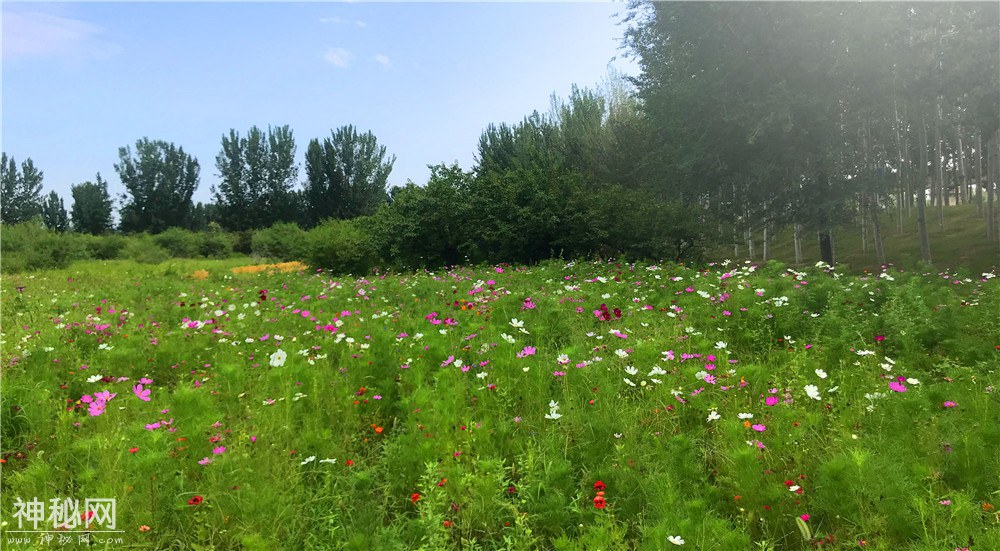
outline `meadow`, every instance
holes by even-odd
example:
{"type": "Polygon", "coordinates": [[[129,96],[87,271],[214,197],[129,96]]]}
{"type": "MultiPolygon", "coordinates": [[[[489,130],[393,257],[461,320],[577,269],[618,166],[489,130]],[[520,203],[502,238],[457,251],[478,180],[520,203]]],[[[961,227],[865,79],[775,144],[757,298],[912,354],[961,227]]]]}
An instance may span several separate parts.
{"type": "MultiPolygon", "coordinates": [[[[1,507],[4,549],[45,547],[38,538],[16,544],[15,501],[114,497],[120,541],[97,540],[96,549],[494,549],[905,550],[1000,549],[1000,283],[993,273],[886,271],[849,276],[823,265],[793,269],[781,264],[722,263],[703,266],[548,261],[534,266],[486,265],[428,272],[341,277],[295,264],[243,268],[246,258],[141,264],[126,260],[76,262],[65,269],[5,275],[2,282],[1,507]]],[[[92,519],[63,518],[62,531],[75,535],[94,529],[92,519]]]]}

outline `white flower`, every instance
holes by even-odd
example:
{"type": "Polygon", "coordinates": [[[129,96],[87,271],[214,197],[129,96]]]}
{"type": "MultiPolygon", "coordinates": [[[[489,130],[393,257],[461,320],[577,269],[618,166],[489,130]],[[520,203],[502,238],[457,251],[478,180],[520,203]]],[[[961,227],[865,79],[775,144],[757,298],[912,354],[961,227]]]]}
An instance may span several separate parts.
{"type": "Polygon", "coordinates": [[[636,368],[632,366],[626,366],[624,369],[629,375],[634,376],[638,374],[639,370],[636,368]]]}
{"type": "Polygon", "coordinates": [[[284,365],[287,357],[287,353],[280,348],[270,356],[270,365],[273,367],[280,367],[284,365]]]}
{"type": "Polygon", "coordinates": [[[751,413],[739,413],[738,416],[739,419],[751,419],[755,416],[751,413]]]}
{"type": "Polygon", "coordinates": [[[797,485],[793,485],[788,487],[789,491],[793,492],[797,492],[800,488],[801,487],[797,485]]]}
{"type": "Polygon", "coordinates": [[[623,378],[624,382],[630,386],[635,387],[636,385],[633,381],[628,378],[623,378]]]}
{"type": "Polygon", "coordinates": [[[675,545],[679,546],[684,545],[685,541],[681,536],[668,536],[667,540],[674,545],[675,545]]]}
{"type": "Polygon", "coordinates": [[[512,318],[510,322],[510,325],[515,328],[523,328],[523,321],[521,321],[516,318],[512,318]]]}
{"type": "Polygon", "coordinates": [[[907,377],[906,382],[911,385],[916,385],[920,384],[919,380],[914,378],[908,378],[907,377]]]}
{"type": "Polygon", "coordinates": [[[316,456],[314,455],[309,457],[308,457],[299,464],[301,465],[305,465],[315,460],[316,456]]]}
{"type": "Polygon", "coordinates": [[[546,419],[555,420],[559,419],[562,415],[554,411],[550,411],[550,413],[546,414],[545,417],[546,419]]]}
{"type": "Polygon", "coordinates": [[[821,400],[821,398],[818,387],[814,385],[805,385],[804,389],[809,398],[816,400],[821,400]]]}
{"type": "Polygon", "coordinates": [[[720,419],[721,417],[716,410],[712,410],[708,416],[707,418],[707,422],[711,422],[720,419]]]}
{"type": "Polygon", "coordinates": [[[822,379],[823,379],[827,378],[827,374],[824,370],[820,369],[816,369],[815,372],[818,377],[822,379]]]}
{"type": "Polygon", "coordinates": [[[103,378],[103,376],[99,374],[98,374],[88,378],[87,381],[91,383],[97,382],[103,378]]]}
{"type": "Polygon", "coordinates": [[[727,343],[723,341],[720,341],[716,342],[715,347],[717,349],[724,349],[727,347],[727,343]]]}
{"type": "Polygon", "coordinates": [[[511,344],[515,343],[515,338],[505,333],[502,333],[501,336],[502,339],[511,344]]]}
{"type": "Polygon", "coordinates": [[[626,358],[630,355],[625,350],[621,349],[615,349],[615,354],[621,358],[626,358]]]}
{"type": "Polygon", "coordinates": [[[476,373],[477,378],[482,379],[486,378],[488,376],[488,372],[483,371],[476,373]]]}
{"type": "Polygon", "coordinates": [[[329,458],[325,459],[319,460],[320,463],[325,463],[332,464],[336,463],[337,460],[334,458],[329,458]]]}
{"type": "Polygon", "coordinates": [[[874,355],[874,351],[866,350],[860,350],[856,351],[856,354],[860,356],[865,356],[874,355]]]}

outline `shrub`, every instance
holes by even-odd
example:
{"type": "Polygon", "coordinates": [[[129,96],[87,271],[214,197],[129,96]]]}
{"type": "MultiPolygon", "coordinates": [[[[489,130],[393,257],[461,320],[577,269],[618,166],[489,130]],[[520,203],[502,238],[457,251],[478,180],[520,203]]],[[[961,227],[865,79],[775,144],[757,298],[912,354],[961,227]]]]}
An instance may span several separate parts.
{"type": "Polygon", "coordinates": [[[201,241],[199,247],[199,253],[203,256],[213,258],[226,258],[233,252],[233,244],[229,235],[219,232],[207,232],[200,234],[201,241]]]}
{"type": "Polygon", "coordinates": [[[376,265],[378,258],[370,233],[363,228],[367,217],[347,221],[329,219],[307,233],[305,259],[310,265],[340,273],[363,274],[369,271],[376,265]]]}
{"type": "Polygon", "coordinates": [[[171,256],[168,250],[157,244],[151,236],[144,235],[134,237],[130,240],[124,251],[125,257],[144,264],[158,264],[167,261],[171,256]]]}
{"type": "Polygon", "coordinates": [[[171,228],[161,233],[153,236],[153,241],[168,252],[169,256],[183,258],[192,258],[200,255],[201,241],[201,236],[194,232],[179,228],[171,228]]]}
{"type": "Polygon", "coordinates": [[[251,241],[252,254],[256,257],[277,259],[282,261],[301,260],[306,252],[305,242],[307,233],[294,223],[279,223],[271,227],[254,232],[251,241]]]}

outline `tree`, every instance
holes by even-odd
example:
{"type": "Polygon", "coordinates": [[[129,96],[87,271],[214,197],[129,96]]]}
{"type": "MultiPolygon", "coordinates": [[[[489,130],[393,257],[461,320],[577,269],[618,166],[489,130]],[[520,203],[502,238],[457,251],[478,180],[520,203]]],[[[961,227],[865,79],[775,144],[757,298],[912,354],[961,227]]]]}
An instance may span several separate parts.
{"type": "Polygon", "coordinates": [[[395,160],[395,156],[386,157],[386,147],[378,145],[376,137],[369,131],[360,135],[352,124],[331,131],[331,136],[321,142],[317,139],[311,140],[306,153],[306,165],[307,179],[304,192],[310,216],[310,224],[315,225],[327,218],[340,218],[345,219],[374,213],[379,205],[387,201],[387,181],[395,160]]]}
{"type": "Polygon", "coordinates": [[[71,211],[73,229],[78,232],[99,235],[112,231],[112,218],[113,202],[109,194],[107,184],[98,172],[94,182],[86,182],[71,186],[71,192],[73,200],[71,211]]]}
{"type": "Polygon", "coordinates": [[[234,130],[222,138],[222,148],[216,159],[216,164],[221,180],[217,187],[213,186],[212,191],[219,209],[221,224],[228,229],[240,231],[271,226],[275,223],[294,219],[296,214],[292,189],[298,174],[298,167],[294,161],[296,147],[292,131],[286,126],[268,128],[266,134],[254,125],[243,138],[234,130]]]}
{"type": "Polygon", "coordinates": [[[25,222],[41,213],[41,205],[40,194],[42,185],[43,173],[34,166],[33,161],[29,158],[22,162],[19,169],[13,157],[8,157],[5,151],[0,158],[0,181],[2,181],[2,193],[0,207],[0,220],[6,224],[15,224],[25,222]]]}
{"type": "Polygon", "coordinates": [[[131,149],[127,146],[119,149],[120,162],[113,165],[127,191],[122,197],[120,228],[125,232],[147,232],[157,233],[171,227],[189,227],[193,205],[191,199],[199,181],[199,164],[197,160],[185,153],[183,149],[165,141],[150,141],[147,137],[136,141],[134,157],[131,149]]]}
{"type": "Polygon", "coordinates": [[[43,224],[49,229],[61,233],[69,230],[69,218],[62,199],[58,195],[55,191],[51,191],[42,204],[41,209],[41,213],[43,224]]]}

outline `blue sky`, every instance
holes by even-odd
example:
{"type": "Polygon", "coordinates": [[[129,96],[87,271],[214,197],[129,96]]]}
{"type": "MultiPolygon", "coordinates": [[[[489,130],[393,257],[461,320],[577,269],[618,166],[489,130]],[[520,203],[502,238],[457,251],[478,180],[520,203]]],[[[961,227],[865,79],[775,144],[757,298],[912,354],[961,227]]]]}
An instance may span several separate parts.
{"type": "Polygon", "coordinates": [[[123,191],[113,169],[118,149],[144,136],[174,142],[199,159],[202,179],[194,200],[207,201],[217,177],[214,163],[222,135],[233,128],[243,133],[252,126],[289,124],[295,133],[301,180],[305,178],[302,158],[309,139],[327,137],[332,129],[348,123],[372,131],[397,159],[389,184],[425,183],[429,172],[425,165],[456,161],[470,169],[480,132],[491,122],[516,122],[533,110],[547,111],[551,93],[566,97],[573,83],[593,87],[607,75],[609,66],[634,75],[636,67],[618,46],[623,29],[614,15],[625,10],[623,3],[80,3],[50,4],[2,2],[2,149],[19,161],[29,156],[45,174],[44,191],[56,190],[70,203],[69,185],[92,179],[99,170],[117,192],[123,191]]]}

